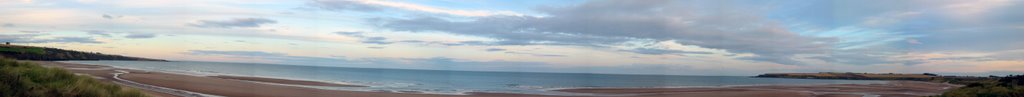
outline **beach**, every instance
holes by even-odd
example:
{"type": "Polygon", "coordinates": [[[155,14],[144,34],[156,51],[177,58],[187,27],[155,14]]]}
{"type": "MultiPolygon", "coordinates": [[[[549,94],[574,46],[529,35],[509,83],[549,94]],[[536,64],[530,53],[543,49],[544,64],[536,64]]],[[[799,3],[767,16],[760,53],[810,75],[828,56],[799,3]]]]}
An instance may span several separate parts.
{"type": "MultiPolygon", "coordinates": [[[[146,85],[138,86],[155,86],[164,88],[142,88],[148,94],[161,97],[176,97],[182,95],[202,96],[207,95],[234,97],[572,97],[570,96],[499,93],[489,93],[473,92],[461,95],[427,94],[409,91],[345,91],[310,88],[306,86],[343,87],[365,87],[367,86],[299,80],[239,76],[199,76],[118,68],[106,66],[44,61],[30,61],[45,66],[63,68],[75,73],[93,76],[101,80],[111,82],[133,82],[146,85]],[[126,81],[117,81],[121,79],[126,81]]],[[[749,97],[753,96],[768,97],[868,97],[872,96],[891,97],[912,97],[936,95],[959,86],[950,84],[910,81],[892,81],[887,83],[877,84],[832,84],[810,85],[766,85],[744,86],[676,88],[591,88],[559,89],[554,91],[577,93],[589,93],[595,96],[635,97],[749,97]]]]}

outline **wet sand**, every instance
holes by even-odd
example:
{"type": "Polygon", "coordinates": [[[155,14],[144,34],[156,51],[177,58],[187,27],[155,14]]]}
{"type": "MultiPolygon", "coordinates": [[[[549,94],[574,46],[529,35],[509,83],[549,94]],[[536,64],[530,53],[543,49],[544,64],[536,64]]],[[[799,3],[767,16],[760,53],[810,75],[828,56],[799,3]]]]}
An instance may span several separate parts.
{"type": "MultiPolygon", "coordinates": [[[[218,76],[210,77],[185,75],[124,69],[86,69],[90,68],[111,68],[106,66],[37,61],[37,63],[44,63],[48,66],[67,68],[75,68],[68,70],[73,72],[107,78],[112,77],[113,70],[122,70],[132,72],[120,75],[120,78],[140,83],[188,91],[214,95],[233,97],[570,97],[562,96],[491,93],[470,93],[466,95],[445,95],[387,92],[371,92],[327,90],[301,87],[265,84],[255,82],[266,82],[284,84],[325,86],[340,86],[336,84],[332,85],[319,82],[266,78],[218,76]]],[[[599,95],[625,95],[613,97],[860,97],[865,96],[898,97],[914,97],[934,95],[955,87],[954,85],[924,82],[895,81],[885,84],[870,84],[866,85],[858,84],[808,85],[749,86],[733,87],[698,88],[621,88],[567,89],[555,91],[582,93],[591,93],[599,95]]],[[[357,85],[339,85],[342,86],[355,86],[357,85]]]]}
{"type": "Polygon", "coordinates": [[[366,86],[356,85],[352,85],[340,84],[323,82],[311,81],[296,80],[282,79],[267,78],[255,77],[230,76],[229,76],[208,76],[210,77],[226,79],[231,79],[248,81],[265,82],[270,83],[287,84],[296,85],[317,86],[340,87],[368,87],[366,86]]]}

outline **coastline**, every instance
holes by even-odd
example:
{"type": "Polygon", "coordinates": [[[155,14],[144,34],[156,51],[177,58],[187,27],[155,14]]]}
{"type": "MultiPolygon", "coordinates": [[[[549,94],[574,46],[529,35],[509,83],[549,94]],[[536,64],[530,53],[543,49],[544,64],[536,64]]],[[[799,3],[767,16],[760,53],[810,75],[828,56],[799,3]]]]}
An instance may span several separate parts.
{"type": "Polygon", "coordinates": [[[226,79],[230,79],[246,81],[263,82],[272,83],[283,84],[296,85],[315,86],[336,87],[367,87],[369,86],[357,85],[341,84],[324,82],[312,81],[301,80],[283,79],[272,78],[258,77],[236,76],[221,75],[218,75],[214,76],[209,76],[207,77],[226,79]]]}
{"type": "MultiPolygon", "coordinates": [[[[120,75],[120,78],[144,84],[220,96],[239,97],[330,97],[339,95],[361,97],[573,97],[569,96],[543,95],[471,92],[464,95],[454,95],[426,94],[411,92],[392,91],[388,92],[328,90],[293,86],[266,84],[270,83],[294,85],[336,87],[364,87],[366,86],[341,84],[312,81],[242,76],[198,76],[158,72],[153,72],[105,66],[46,61],[31,61],[45,66],[65,68],[74,73],[85,74],[108,79],[113,77],[117,70],[121,70],[131,72],[120,75]]],[[[577,93],[586,93],[598,95],[614,95],[620,97],[735,97],[758,96],[781,97],[851,97],[880,96],[884,97],[923,96],[935,95],[957,86],[946,84],[923,82],[893,81],[885,84],[835,84],[813,85],[762,85],[740,86],[710,87],[683,87],[661,88],[578,88],[556,89],[550,91],[577,93]]],[[[156,95],[163,97],[177,97],[150,91],[146,91],[147,94],[156,95]]]]}

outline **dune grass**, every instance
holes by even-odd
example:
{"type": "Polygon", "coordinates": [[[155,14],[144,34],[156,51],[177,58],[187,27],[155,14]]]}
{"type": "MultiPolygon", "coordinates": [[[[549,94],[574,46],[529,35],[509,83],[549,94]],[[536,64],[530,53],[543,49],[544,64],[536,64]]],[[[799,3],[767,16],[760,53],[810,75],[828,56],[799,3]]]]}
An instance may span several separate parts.
{"type": "Polygon", "coordinates": [[[148,97],[141,92],[137,90],[129,88],[125,88],[111,83],[106,83],[99,81],[87,76],[80,76],[59,68],[47,68],[35,64],[23,62],[19,62],[9,59],[0,59],[0,88],[0,97],[148,97]]]}

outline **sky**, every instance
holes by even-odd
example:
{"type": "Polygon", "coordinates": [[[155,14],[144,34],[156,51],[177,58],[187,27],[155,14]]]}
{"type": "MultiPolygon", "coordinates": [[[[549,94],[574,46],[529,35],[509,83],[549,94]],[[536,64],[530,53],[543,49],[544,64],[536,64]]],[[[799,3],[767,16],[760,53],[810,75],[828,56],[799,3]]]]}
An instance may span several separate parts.
{"type": "Polygon", "coordinates": [[[343,67],[479,71],[692,75],[754,75],[764,73],[803,72],[838,72],[929,73],[972,75],[999,75],[1024,72],[1024,22],[1024,1],[1016,0],[641,0],[331,0],[0,0],[0,40],[16,44],[48,47],[182,61],[207,61],[343,67]]]}

